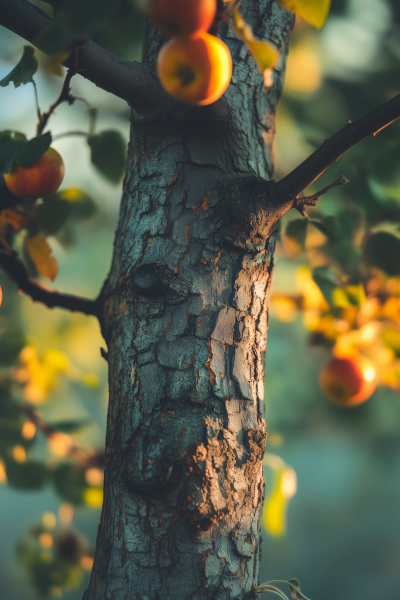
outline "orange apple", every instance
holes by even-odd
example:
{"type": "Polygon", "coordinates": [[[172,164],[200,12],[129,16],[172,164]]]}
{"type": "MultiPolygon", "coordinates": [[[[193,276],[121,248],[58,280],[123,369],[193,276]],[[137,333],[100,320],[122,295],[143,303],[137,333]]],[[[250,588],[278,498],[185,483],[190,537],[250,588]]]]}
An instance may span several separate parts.
{"type": "Polygon", "coordinates": [[[28,168],[17,165],[8,173],[4,176],[5,182],[9,190],[17,197],[40,198],[51,195],[56,192],[63,180],[65,169],[63,160],[61,156],[55,149],[50,147],[45,153],[28,168]]]}
{"type": "Polygon", "coordinates": [[[201,31],[208,31],[214,20],[216,12],[216,0],[153,0],[150,7],[150,18],[156,28],[160,30],[163,34],[169,37],[175,37],[186,38],[190,36],[194,36],[201,31]]]}
{"type": "Polygon", "coordinates": [[[373,363],[366,357],[360,355],[354,358],[341,358],[335,357],[331,358],[321,371],[320,378],[320,384],[322,389],[330,400],[335,404],[346,407],[352,407],[360,404],[367,400],[375,391],[377,380],[375,369],[373,363]]]}
{"type": "Polygon", "coordinates": [[[196,38],[182,39],[175,38],[165,45],[159,55],[157,65],[158,72],[162,85],[174,97],[185,102],[202,106],[210,104],[220,98],[227,88],[230,82],[232,71],[232,61],[228,47],[218,38],[202,31],[196,38]]]}

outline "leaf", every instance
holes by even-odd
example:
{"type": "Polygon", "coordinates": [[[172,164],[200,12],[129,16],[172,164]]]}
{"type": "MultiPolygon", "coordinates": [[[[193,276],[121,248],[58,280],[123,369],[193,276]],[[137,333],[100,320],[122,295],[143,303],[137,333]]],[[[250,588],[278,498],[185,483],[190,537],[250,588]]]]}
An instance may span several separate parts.
{"type": "Polygon", "coordinates": [[[5,225],[11,225],[16,232],[23,227],[28,223],[28,219],[22,214],[12,209],[8,208],[0,212],[0,228],[5,225]]]}
{"type": "Polygon", "coordinates": [[[3,136],[0,139],[0,173],[7,173],[11,171],[14,163],[19,164],[25,168],[29,167],[41,156],[45,153],[50,146],[52,140],[51,133],[47,132],[27,141],[24,135],[16,132],[2,132],[3,136]]]}
{"type": "Polygon", "coordinates": [[[24,46],[22,58],[13,70],[4,78],[0,82],[0,87],[6,87],[13,81],[15,88],[19,87],[21,84],[25,84],[33,81],[33,76],[37,71],[39,64],[35,54],[34,48],[31,46],[24,46]]]}
{"type": "Polygon", "coordinates": [[[301,592],[300,585],[298,579],[294,578],[289,580],[272,580],[261,585],[255,588],[255,593],[261,593],[271,591],[278,593],[284,598],[288,598],[281,590],[270,584],[277,583],[285,583],[289,586],[293,600],[310,600],[301,592]]]}
{"type": "Polygon", "coordinates": [[[255,592],[255,593],[259,594],[262,593],[267,593],[271,591],[285,600],[288,600],[287,596],[278,588],[270,584],[273,582],[268,582],[256,587],[255,592]]]}
{"type": "Polygon", "coordinates": [[[72,33],[68,33],[61,27],[54,22],[35,36],[33,41],[36,47],[49,56],[54,57],[59,54],[64,53],[68,51],[68,47],[74,39],[74,35],[72,33]]]}
{"type": "Polygon", "coordinates": [[[25,168],[29,167],[48,150],[51,144],[52,138],[50,131],[42,134],[22,143],[16,158],[16,162],[25,168]]]}
{"type": "Polygon", "coordinates": [[[321,220],[313,219],[309,219],[309,222],[326,236],[331,239],[335,239],[338,229],[338,225],[336,217],[332,216],[327,216],[321,220]]]}
{"type": "Polygon", "coordinates": [[[93,164],[105,178],[116,184],[120,182],[125,172],[126,154],[126,143],[120,132],[113,130],[108,130],[88,138],[88,143],[91,150],[91,160],[93,164]]]}
{"type": "Polygon", "coordinates": [[[278,0],[279,4],[288,10],[295,13],[307,22],[320,30],[324,26],[329,12],[331,2],[328,0],[278,0]]]}
{"type": "Polygon", "coordinates": [[[285,233],[287,236],[294,239],[304,248],[304,245],[307,233],[308,219],[302,218],[300,219],[295,219],[289,222],[286,228],[285,233]]]}
{"type": "Polygon", "coordinates": [[[309,598],[304,595],[301,591],[300,586],[298,579],[294,578],[286,581],[287,585],[288,584],[291,591],[292,598],[296,600],[309,600],[309,598]]]}
{"type": "Polygon", "coordinates": [[[83,466],[76,464],[61,464],[53,473],[53,481],[56,489],[63,499],[67,500],[75,504],[84,504],[84,492],[87,487],[87,483],[85,477],[85,470],[83,466]]]}
{"type": "Polygon", "coordinates": [[[26,239],[25,246],[30,258],[34,264],[38,273],[54,282],[58,269],[57,263],[55,258],[51,256],[52,251],[46,239],[42,234],[38,236],[26,239]]]}
{"type": "Polygon", "coordinates": [[[365,262],[382,270],[388,275],[391,276],[400,275],[400,239],[392,234],[382,231],[370,235],[367,241],[364,249],[363,258],[365,262]]]}
{"type": "Polygon", "coordinates": [[[26,342],[25,337],[22,332],[18,331],[8,330],[0,335],[0,365],[5,366],[9,366],[13,365],[26,342]]]}
{"type": "Polygon", "coordinates": [[[276,64],[279,58],[279,54],[267,40],[260,41],[255,39],[252,31],[249,25],[244,20],[241,14],[236,7],[233,12],[234,22],[235,25],[231,27],[235,33],[246,45],[256,63],[260,73],[265,78],[269,69],[273,68],[276,64]]]}
{"type": "Polygon", "coordinates": [[[36,461],[28,461],[24,463],[20,463],[6,457],[5,462],[8,483],[12,486],[21,489],[39,489],[45,484],[47,477],[47,470],[44,464],[36,461]]]}
{"type": "Polygon", "coordinates": [[[22,144],[20,140],[9,139],[8,141],[4,141],[0,140],[0,173],[6,173],[10,172],[18,154],[18,152],[22,144]]]}
{"type": "Polygon", "coordinates": [[[313,270],[312,275],[313,279],[320,289],[324,297],[328,304],[332,305],[332,294],[334,290],[340,286],[340,282],[331,270],[324,266],[320,266],[322,267],[317,267],[313,270]]]}
{"type": "Polygon", "coordinates": [[[51,196],[44,200],[42,204],[38,206],[36,212],[39,222],[41,231],[47,235],[53,235],[57,233],[65,223],[70,215],[72,210],[71,204],[67,200],[63,200],[56,196],[51,196]]]}

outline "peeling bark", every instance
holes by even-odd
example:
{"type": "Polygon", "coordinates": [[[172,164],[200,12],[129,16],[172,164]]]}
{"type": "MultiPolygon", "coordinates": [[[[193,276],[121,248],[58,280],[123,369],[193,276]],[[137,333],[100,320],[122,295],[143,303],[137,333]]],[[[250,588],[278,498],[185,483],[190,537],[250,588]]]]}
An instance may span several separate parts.
{"type": "MultiPolygon", "coordinates": [[[[272,88],[264,89],[260,75],[242,43],[222,25],[221,36],[231,49],[234,65],[233,80],[225,96],[231,110],[228,119],[210,120],[210,113],[166,98],[142,112],[132,111],[131,141],[112,268],[100,297],[102,330],[108,347],[110,397],[107,428],[104,502],[92,575],[84,600],[156,600],[188,600],[250,598],[253,582],[257,582],[260,562],[260,521],[264,486],[262,458],[266,441],[263,394],[263,370],[268,319],[268,294],[271,281],[275,232],[273,226],[263,238],[253,221],[246,218],[246,202],[241,199],[239,215],[229,202],[232,186],[245,178],[273,177],[272,151],[276,106],[282,90],[284,65],[293,17],[271,0],[243,0],[242,11],[257,37],[271,39],[280,49],[281,57],[272,88]]],[[[163,39],[149,27],[143,53],[146,63],[153,63],[163,39]]]]}

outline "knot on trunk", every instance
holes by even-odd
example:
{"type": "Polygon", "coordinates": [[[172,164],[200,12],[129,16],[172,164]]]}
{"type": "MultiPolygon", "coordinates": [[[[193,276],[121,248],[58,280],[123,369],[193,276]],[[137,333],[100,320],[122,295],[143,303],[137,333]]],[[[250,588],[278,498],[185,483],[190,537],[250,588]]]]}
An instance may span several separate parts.
{"type": "Polygon", "coordinates": [[[267,247],[268,239],[273,232],[280,218],[278,207],[275,202],[272,195],[274,181],[269,181],[256,177],[247,177],[228,182],[218,190],[222,209],[223,226],[220,235],[224,236],[224,241],[245,252],[256,253],[263,251],[267,247]]]}

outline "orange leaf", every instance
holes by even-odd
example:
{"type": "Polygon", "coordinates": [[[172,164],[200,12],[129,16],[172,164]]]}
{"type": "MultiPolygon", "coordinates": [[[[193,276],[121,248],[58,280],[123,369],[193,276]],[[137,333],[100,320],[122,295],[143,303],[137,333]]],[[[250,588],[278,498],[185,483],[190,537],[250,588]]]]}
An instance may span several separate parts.
{"type": "Polygon", "coordinates": [[[267,40],[260,41],[254,38],[253,32],[248,24],[244,22],[242,15],[236,7],[233,11],[234,21],[234,26],[230,25],[234,32],[246,45],[253,57],[261,74],[264,78],[266,86],[271,85],[270,76],[271,70],[276,64],[280,55],[267,40]]]}
{"type": "Polygon", "coordinates": [[[56,259],[51,255],[52,251],[46,239],[43,235],[40,235],[35,237],[27,239],[25,243],[27,251],[39,274],[53,281],[57,275],[58,269],[56,259]]]}
{"type": "Polygon", "coordinates": [[[6,209],[1,211],[0,216],[0,226],[10,224],[16,231],[28,223],[28,219],[20,213],[11,209],[6,209]]]}
{"type": "Polygon", "coordinates": [[[288,10],[295,13],[307,22],[320,30],[324,26],[330,9],[330,0],[278,0],[279,4],[288,10]]]}

